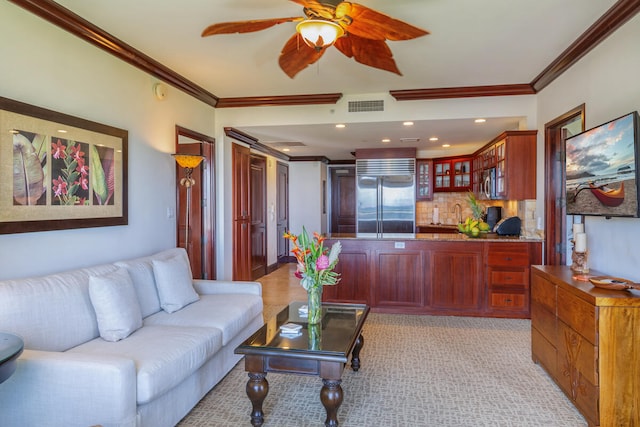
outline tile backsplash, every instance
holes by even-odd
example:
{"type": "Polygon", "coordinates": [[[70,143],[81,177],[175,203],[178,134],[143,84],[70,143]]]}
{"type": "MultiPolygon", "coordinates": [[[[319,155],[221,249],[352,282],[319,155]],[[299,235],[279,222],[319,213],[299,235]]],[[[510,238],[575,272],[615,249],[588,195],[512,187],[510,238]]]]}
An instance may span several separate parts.
{"type": "MultiPolygon", "coordinates": [[[[416,225],[428,225],[433,223],[434,208],[438,207],[438,223],[443,224],[457,224],[461,218],[463,220],[472,215],[472,211],[469,204],[466,192],[453,193],[444,192],[435,194],[432,201],[418,201],[416,205],[416,225]],[[460,215],[460,209],[455,206],[459,204],[462,210],[460,215]]],[[[502,217],[519,216],[522,221],[522,236],[529,237],[540,237],[541,230],[536,229],[537,222],[535,217],[536,207],[536,200],[513,201],[493,200],[481,200],[478,202],[486,207],[491,206],[498,206],[502,207],[502,217]]]]}
{"type": "MultiPolygon", "coordinates": [[[[416,225],[427,225],[433,223],[434,208],[438,207],[438,223],[445,224],[455,224],[473,214],[469,204],[466,192],[453,193],[445,192],[435,194],[432,201],[419,201],[416,205],[416,225]],[[455,206],[459,204],[462,210],[460,215],[460,209],[455,206]]],[[[517,204],[509,201],[500,201],[482,200],[478,202],[485,206],[500,206],[503,208],[502,213],[503,217],[517,215],[517,204]]]]}

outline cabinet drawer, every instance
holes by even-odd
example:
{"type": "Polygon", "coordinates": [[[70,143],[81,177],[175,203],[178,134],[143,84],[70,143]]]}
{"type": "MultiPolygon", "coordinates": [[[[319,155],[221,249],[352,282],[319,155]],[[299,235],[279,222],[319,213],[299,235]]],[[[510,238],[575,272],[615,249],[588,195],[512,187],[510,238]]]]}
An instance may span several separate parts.
{"type": "MultiPolygon", "coordinates": [[[[558,312],[557,310],[557,317],[588,340],[591,344],[596,344],[597,331],[596,314],[596,307],[559,287],[557,290],[558,312]]],[[[559,336],[560,340],[563,337],[559,336]]]]}
{"type": "Polygon", "coordinates": [[[534,303],[539,303],[552,313],[556,315],[557,300],[556,289],[556,285],[533,273],[532,277],[531,290],[531,298],[534,303]]]}
{"type": "Polygon", "coordinates": [[[535,363],[538,363],[544,367],[552,378],[557,377],[557,350],[550,341],[533,326],[531,331],[532,349],[532,358],[535,363]]]}
{"type": "Polygon", "coordinates": [[[589,421],[596,425],[600,424],[594,420],[599,420],[599,395],[597,363],[598,349],[581,335],[563,322],[558,321],[557,370],[556,382],[589,421]]]}
{"type": "Polygon", "coordinates": [[[528,267],[530,263],[528,252],[489,252],[487,261],[489,266],[517,266],[528,267]]]}
{"type": "Polygon", "coordinates": [[[515,270],[496,270],[490,269],[490,276],[489,280],[491,285],[519,285],[526,286],[528,281],[527,273],[525,269],[515,270]]]}
{"type": "Polygon", "coordinates": [[[532,328],[534,328],[550,342],[555,344],[557,341],[557,319],[555,315],[548,310],[542,305],[534,301],[531,305],[531,322],[532,328]]]}
{"type": "Polygon", "coordinates": [[[525,308],[526,299],[524,294],[491,292],[490,297],[490,303],[492,308],[495,309],[521,310],[525,308]]]}

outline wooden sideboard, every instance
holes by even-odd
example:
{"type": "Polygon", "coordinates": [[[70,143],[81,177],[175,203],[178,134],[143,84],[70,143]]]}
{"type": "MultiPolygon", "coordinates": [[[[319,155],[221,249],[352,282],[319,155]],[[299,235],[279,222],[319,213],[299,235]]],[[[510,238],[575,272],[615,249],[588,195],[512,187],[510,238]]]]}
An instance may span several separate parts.
{"type": "MultiPolygon", "coordinates": [[[[391,239],[341,239],[342,249],[336,271],[341,274],[341,284],[324,288],[323,301],[367,304],[376,312],[526,318],[530,317],[529,304],[529,265],[541,263],[541,243],[514,239],[461,239],[459,235],[444,235],[436,239],[419,238],[396,241],[391,239]]],[[[325,244],[330,247],[337,239],[329,239],[325,244]]]]}
{"type": "MultiPolygon", "coordinates": [[[[589,282],[573,280],[570,268],[563,266],[533,266],[531,272],[531,300],[532,360],[543,367],[587,420],[590,426],[640,426],[640,291],[613,291],[596,288],[589,282]]],[[[591,272],[595,277],[600,273],[591,272]]]]}

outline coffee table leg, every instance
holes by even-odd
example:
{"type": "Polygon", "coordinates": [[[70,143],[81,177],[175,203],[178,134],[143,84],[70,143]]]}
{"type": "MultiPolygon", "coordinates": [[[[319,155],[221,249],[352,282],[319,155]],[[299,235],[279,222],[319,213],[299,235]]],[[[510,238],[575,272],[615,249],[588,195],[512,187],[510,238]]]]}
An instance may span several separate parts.
{"type": "Polygon", "coordinates": [[[252,373],[248,373],[249,379],[246,386],[246,393],[252,403],[251,424],[255,427],[259,427],[263,425],[264,420],[264,416],[262,408],[262,404],[268,393],[269,387],[266,377],[266,373],[252,373]]]}
{"type": "Polygon", "coordinates": [[[342,380],[331,380],[323,379],[323,386],[320,393],[321,401],[326,410],[327,416],[325,422],[325,427],[338,427],[337,412],[343,400],[343,391],[341,385],[342,380]]]}
{"type": "Polygon", "coordinates": [[[364,338],[361,333],[360,335],[356,341],[355,345],[352,351],[352,359],[351,363],[353,371],[358,371],[360,367],[360,359],[359,355],[362,348],[364,344],[364,338]]]}

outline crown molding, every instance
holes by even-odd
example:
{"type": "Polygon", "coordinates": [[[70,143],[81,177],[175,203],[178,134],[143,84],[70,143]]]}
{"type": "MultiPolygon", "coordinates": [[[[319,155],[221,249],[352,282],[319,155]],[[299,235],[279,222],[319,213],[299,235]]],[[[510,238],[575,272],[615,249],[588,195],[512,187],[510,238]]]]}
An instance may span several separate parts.
{"type": "Polygon", "coordinates": [[[214,108],[218,102],[219,98],[152,58],[141,52],[81,17],[51,0],[8,0],[11,2],[82,39],[102,49],[124,61],[158,78],[214,108]]]}
{"type": "Polygon", "coordinates": [[[249,145],[250,148],[279,159],[287,161],[290,161],[290,157],[264,144],[260,143],[258,139],[244,132],[239,130],[232,127],[225,127],[224,130],[226,136],[249,145]]]}
{"type": "Polygon", "coordinates": [[[550,64],[531,82],[531,85],[537,93],[547,86],[567,70],[575,63],[640,11],[640,0],[619,0],[601,17],[590,27],[550,64]]]}
{"type": "MultiPolygon", "coordinates": [[[[326,104],[335,103],[342,97],[342,93],[228,98],[219,98],[174,71],[55,2],[51,0],[8,0],[11,2],[90,43],[108,52],[126,62],[158,78],[213,107],[220,108],[299,105],[326,104]]],[[[567,70],[576,62],[640,11],[640,0],[619,0],[601,17],[535,78],[529,83],[519,84],[400,90],[391,90],[390,94],[397,100],[415,100],[518,95],[528,95],[538,93],[567,70]]]]}
{"type": "Polygon", "coordinates": [[[343,96],[342,93],[331,93],[327,94],[316,94],[296,95],[274,96],[241,97],[233,98],[220,98],[216,107],[221,108],[250,107],[275,106],[305,105],[314,104],[335,104],[343,96]]]}
{"type": "Polygon", "coordinates": [[[537,93],[530,84],[511,84],[509,85],[499,85],[477,86],[458,87],[423,89],[397,90],[392,90],[389,92],[397,101],[436,99],[453,98],[478,97],[498,96],[529,95],[537,93]]]}

